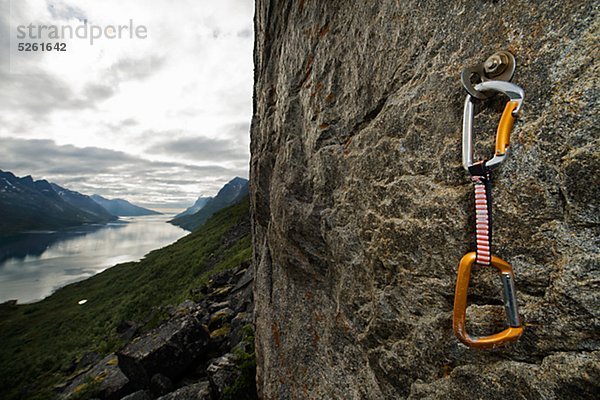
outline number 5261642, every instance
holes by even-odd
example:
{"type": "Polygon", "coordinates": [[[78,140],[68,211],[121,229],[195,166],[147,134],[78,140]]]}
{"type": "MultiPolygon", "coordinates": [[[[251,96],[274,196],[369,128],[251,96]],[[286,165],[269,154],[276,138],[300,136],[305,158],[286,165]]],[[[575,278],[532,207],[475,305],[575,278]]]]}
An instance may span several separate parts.
{"type": "Polygon", "coordinates": [[[18,51],[22,52],[23,51],[28,52],[47,51],[45,52],[56,51],[66,51],[66,43],[62,43],[58,42],[54,43],[48,42],[36,43],[32,43],[26,42],[28,43],[18,43],[18,48],[17,46],[18,51]]]}

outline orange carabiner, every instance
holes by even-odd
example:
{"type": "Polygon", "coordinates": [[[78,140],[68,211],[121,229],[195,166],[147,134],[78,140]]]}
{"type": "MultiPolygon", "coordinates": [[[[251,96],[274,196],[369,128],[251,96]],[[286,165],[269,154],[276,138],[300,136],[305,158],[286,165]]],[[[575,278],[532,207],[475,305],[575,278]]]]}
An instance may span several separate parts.
{"type": "MultiPolygon", "coordinates": [[[[510,133],[512,129],[515,115],[520,111],[524,96],[523,90],[518,86],[509,82],[497,81],[486,81],[475,86],[476,89],[485,92],[499,92],[505,94],[509,99],[501,118],[497,131],[496,142],[496,150],[493,158],[484,163],[486,168],[491,169],[495,168],[505,160],[510,139],[510,133]]],[[[473,159],[473,135],[472,131],[475,105],[473,97],[467,94],[465,101],[463,116],[463,129],[462,152],[463,166],[467,171],[474,164],[473,159]]]]}
{"type": "Polygon", "coordinates": [[[491,265],[498,269],[500,273],[503,285],[503,289],[504,305],[506,312],[509,327],[503,331],[489,336],[481,337],[473,337],[468,334],[466,330],[466,319],[467,297],[468,289],[472,267],[476,260],[476,252],[469,252],[460,261],[454,301],[453,322],[453,329],[459,340],[470,347],[483,348],[494,348],[516,340],[520,337],[523,332],[519,317],[515,292],[514,278],[511,265],[496,256],[491,256],[491,265]]]}
{"type": "Polygon", "coordinates": [[[513,113],[515,109],[519,106],[519,103],[515,101],[510,101],[506,103],[505,108],[498,126],[497,131],[495,149],[495,155],[499,156],[503,156],[505,155],[510,144],[510,134],[512,130],[515,119],[513,113]]]}

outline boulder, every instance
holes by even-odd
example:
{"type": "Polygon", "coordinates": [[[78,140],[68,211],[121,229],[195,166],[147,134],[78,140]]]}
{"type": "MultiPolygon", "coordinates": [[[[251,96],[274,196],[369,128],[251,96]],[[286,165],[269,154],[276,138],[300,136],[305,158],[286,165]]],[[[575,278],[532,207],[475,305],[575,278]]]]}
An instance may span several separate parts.
{"type": "Polygon", "coordinates": [[[233,290],[234,292],[239,290],[247,286],[253,281],[254,277],[254,269],[253,269],[251,264],[249,264],[246,269],[243,269],[238,272],[237,276],[241,276],[237,282],[233,290]]]}
{"type": "Polygon", "coordinates": [[[218,399],[222,398],[227,388],[232,387],[236,380],[240,375],[240,371],[236,364],[238,359],[233,353],[228,353],[211,362],[207,369],[210,385],[214,394],[218,399]]]}
{"type": "Polygon", "coordinates": [[[248,333],[243,330],[248,326],[252,326],[253,318],[251,313],[241,312],[236,315],[231,321],[230,328],[231,326],[230,341],[232,347],[236,346],[248,333]]]}
{"type": "Polygon", "coordinates": [[[140,324],[134,321],[124,320],[117,326],[116,330],[122,340],[127,341],[131,340],[137,332],[140,326],[140,324]]]}
{"type": "Polygon", "coordinates": [[[139,390],[124,397],[120,400],[152,400],[153,398],[151,394],[148,391],[144,390],[139,390]]]}
{"type": "Polygon", "coordinates": [[[149,383],[149,388],[152,393],[156,396],[161,396],[170,392],[173,388],[173,383],[170,378],[162,374],[159,373],[152,376],[149,383]]]}
{"type": "MultiPolygon", "coordinates": [[[[254,286],[258,377],[261,399],[401,399],[412,398],[477,399],[533,398],[537,399],[598,398],[600,364],[600,299],[598,295],[600,167],[598,101],[598,70],[599,4],[593,0],[541,2],[516,0],[467,2],[427,0],[331,1],[255,1],[254,112],[251,128],[250,197],[252,211],[254,286]],[[493,172],[493,253],[513,265],[524,334],[518,342],[495,350],[476,350],[461,345],[452,332],[452,314],[457,266],[462,256],[475,248],[473,187],[461,163],[461,134],[465,92],[459,79],[463,68],[480,63],[497,50],[509,50],[516,56],[517,66],[513,81],[525,90],[524,108],[511,133],[511,149],[506,161],[493,172]]],[[[500,277],[486,268],[476,268],[470,287],[470,321],[478,332],[488,334],[504,325],[500,277]]],[[[495,131],[507,99],[500,95],[479,104],[474,127],[476,158],[493,155],[495,131]]]]}
{"type": "Polygon", "coordinates": [[[197,310],[197,305],[194,301],[187,299],[178,306],[175,312],[178,315],[183,315],[192,313],[197,310]]]}
{"type": "Polygon", "coordinates": [[[79,370],[84,369],[92,365],[97,363],[103,359],[103,357],[99,354],[95,352],[85,352],[80,358],[77,364],[76,370],[79,370]]]}
{"type": "Polygon", "coordinates": [[[203,355],[208,346],[209,334],[193,315],[186,315],[168,321],[162,325],[139,337],[124,347],[118,354],[120,366],[130,379],[144,383],[155,374],[160,373],[172,379],[179,377],[182,373],[203,355]]]}
{"type": "Polygon", "coordinates": [[[160,397],[156,400],[212,400],[209,382],[204,381],[191,385],[185,386],[175,391],[160,397]]]}
{"type": "Polygon", "coordinates": [[[106,400],[115,400],[120,399],[136,388],[135,384],[123,373],[118,364],[118,357],[114,354],[110,354],[101,360],[90,369],[74,378],[68,385],[61,395],[61,399],[72,399],[79,398],[85,394],[89,397],[96,396],[106,400]]]}
{"type": "Polygon", "coordinates": [[[212,330],[213,329],[221,327],[225,323],[229,322],[234,316],[234,312],[230,308],[226,307],[216,311],[210,315],[208,328],[212,330]]]}
{"type": "Polygon", "coordinates": [[[216,288],[210,293],[210,297],[215,298],[213,299],[221,300],[227,297],[233,288],[233,286],[231,285],[227,285],[223,286],[220,286],[216,288]]]}
{"type": "Polygon", "coordinates": [[[228,300],[224,300],[226,301],[210,303],[209,307],[209,311],[212,312],[214,312],[220,309],[224,308],[229,307],[230,303],[228,300]]]}

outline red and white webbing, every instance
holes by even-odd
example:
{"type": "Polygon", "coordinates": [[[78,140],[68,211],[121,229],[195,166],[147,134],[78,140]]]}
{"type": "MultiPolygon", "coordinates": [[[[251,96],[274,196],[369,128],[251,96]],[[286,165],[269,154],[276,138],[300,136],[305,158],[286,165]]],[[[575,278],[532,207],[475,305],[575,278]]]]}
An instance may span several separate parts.
{"type": "Polygon", "coordinates": [[[476,262],[481,265],[490,265],[491,261],[491,220],[490,209],[489,182],[485,177],[477,176],[473,176],[472,179],[474,183],[475,195],[476,236],[476,262]]]}

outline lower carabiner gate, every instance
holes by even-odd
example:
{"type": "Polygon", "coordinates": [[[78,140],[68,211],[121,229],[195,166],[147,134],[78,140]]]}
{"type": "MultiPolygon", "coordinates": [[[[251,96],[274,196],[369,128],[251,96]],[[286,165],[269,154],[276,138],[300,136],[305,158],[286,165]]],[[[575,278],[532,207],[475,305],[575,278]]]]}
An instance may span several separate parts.
{"type": "Polygon", "coordinates": [[[519,318],[512,267],[505,261],[495,256],[491,257],[491,265],[499,270],[503,285],[503,289],[504,305],[506,312],[509,327],[501,332],[489,336],[479,337],[473,337],[468,334],[466,330],[466,319],[467,295],[472,267],[476,260],[476,252],[469,252],[460,261],[456,286],[453,315],[453,328],[455,333],[459,340],[468,346],[479,348],[493,348],[501,346],[509,342],[516,341],[524,331],[519,318]]]}

